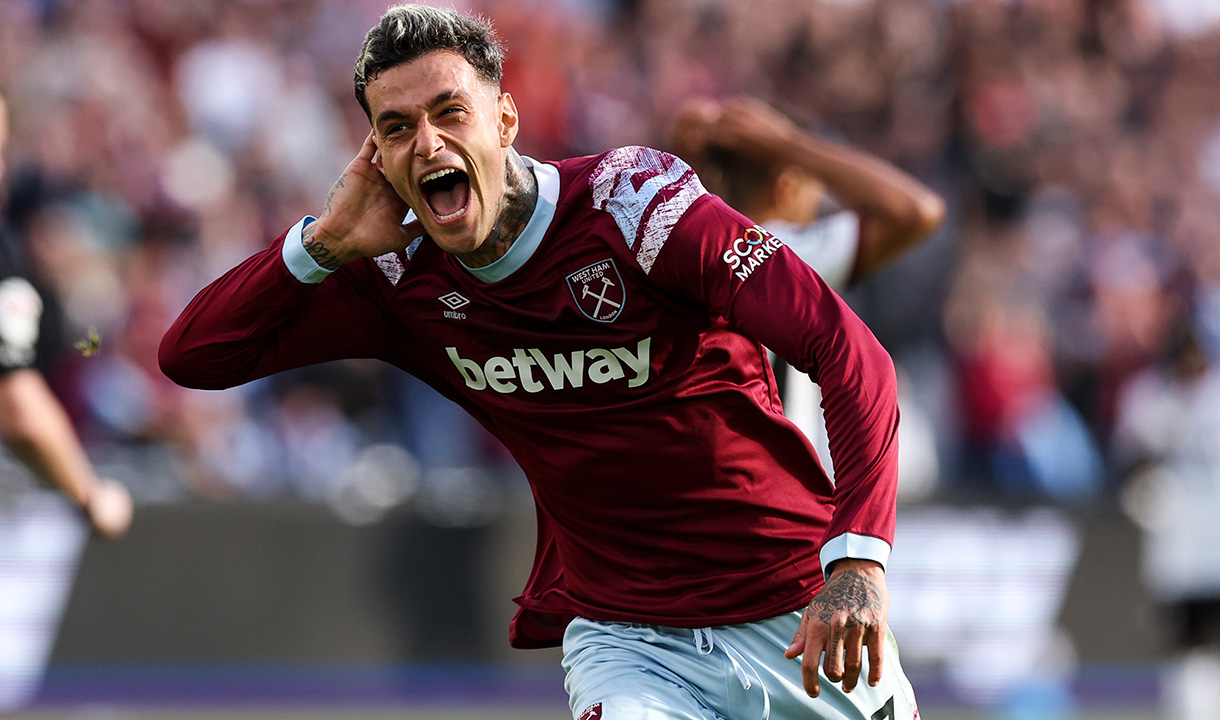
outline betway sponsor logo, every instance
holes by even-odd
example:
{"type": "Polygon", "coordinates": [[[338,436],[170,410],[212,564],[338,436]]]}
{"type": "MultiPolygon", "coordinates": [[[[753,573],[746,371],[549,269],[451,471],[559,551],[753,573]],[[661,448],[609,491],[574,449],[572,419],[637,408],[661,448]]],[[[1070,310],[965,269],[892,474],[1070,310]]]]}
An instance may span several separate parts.
{"type": "Polygon", "coordinates": [[[746,230],[742,237],[734,240],[730,248],[723,254],[722,259],[730,268],[739,280],[744,281],[766,260],[783,246],[782,240],[770,235],[760,227],[755,226],[746,230]]]}
{"type": "Polygon", "coordinates": [[[500,393],[512,393],[520,388],[529,393],[536,393],[549,387],[554,390],[582,387],[587,380],[597,385],[624,379],[629,388],[639,387],[648,381],[650,372],[650,337],[639,341],[634,351],[626,347],[598,348],[546,355],[536,348],[518,348],[513,350],[511,357],[493,356],[482,363],[461,357],[456,347],[445,347],[447,354],[469,387],[480,391],[489,388],[500,393]]]}

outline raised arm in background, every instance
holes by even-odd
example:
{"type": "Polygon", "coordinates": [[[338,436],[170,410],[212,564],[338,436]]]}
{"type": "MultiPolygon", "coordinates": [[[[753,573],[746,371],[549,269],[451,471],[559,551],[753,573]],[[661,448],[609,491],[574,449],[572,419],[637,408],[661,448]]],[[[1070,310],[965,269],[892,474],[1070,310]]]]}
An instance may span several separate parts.
{"type": "Polygon", "coordinates": [[[944,221],[945,205],[943,198],[915,178],[880,158],[809,134],[771,106],[754,99],[737,99],[723,103],[705,100],[691,102],[678,114],[671,128],[670,142],[677,152],[694,165],[707,186],[739,211],[765,226],[775,221],[803,225],[816,219],[825,193],[861,217],[858,249],[850,277],[851,283],[871,274],[925,240],[944,221]]]}

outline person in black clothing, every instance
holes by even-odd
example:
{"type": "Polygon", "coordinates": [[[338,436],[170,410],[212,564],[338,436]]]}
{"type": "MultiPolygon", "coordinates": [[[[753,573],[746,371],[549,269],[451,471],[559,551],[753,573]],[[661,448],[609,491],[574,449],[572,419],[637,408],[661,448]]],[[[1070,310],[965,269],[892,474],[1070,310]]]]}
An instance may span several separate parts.
{"type": "MultiPolygon", "coordinates": [[[[12,259],[11,239],[0,224],[0,436],[8,448],[43,481],[61,492],[80,506],[94,531],[102,537],[111,538],[123,535],[131,524],[132,500],[126,488],[120,483],[97,475],[66,412],[37,367],[37,344],[42,325],[43,301],[31,283],[20,275],[12,259]]],[[[4,98],[0,95],[0,188],[4,187],[4,152],[8,137],[8,112],[4,98]]]]}

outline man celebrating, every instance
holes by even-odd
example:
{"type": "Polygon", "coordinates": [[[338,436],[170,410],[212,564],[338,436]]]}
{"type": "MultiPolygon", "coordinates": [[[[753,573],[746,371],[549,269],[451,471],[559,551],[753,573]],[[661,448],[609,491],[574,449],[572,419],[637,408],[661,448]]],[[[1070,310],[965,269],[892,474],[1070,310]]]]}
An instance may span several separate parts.
{"type": "Polygon", "coordinates": [[[784,243],[706,192],[689,166],[672,156],[639,146],[549,164],[522,157],[513,149],[519,118],[511,96],[500,89],[502,51],[489,24],[446,10],[407,4],[393,7],[369,33],[355,68],[356,95],[372,121],[372,132],[334,187],[317,219],[307,216],[274,243],[203,290],[170,329],[161,346],[162,370],[181,385],[224,388],[301,365],[352,357],[376,357],[421,378],[463,407],[504,443],[530,479],[538,510],[539,551],[509,635],[517,648],[563,644],[571,708],[576,718],[911,718],[918,714],[885,624],[888,602],[883,575],[894,527],[897,413],[892,362],[866,327],[784,243]],[[839,481],[830,483],[807,439],[783,416],[763,344],[816,377],[825,389],[828,428],[839,481]]]}

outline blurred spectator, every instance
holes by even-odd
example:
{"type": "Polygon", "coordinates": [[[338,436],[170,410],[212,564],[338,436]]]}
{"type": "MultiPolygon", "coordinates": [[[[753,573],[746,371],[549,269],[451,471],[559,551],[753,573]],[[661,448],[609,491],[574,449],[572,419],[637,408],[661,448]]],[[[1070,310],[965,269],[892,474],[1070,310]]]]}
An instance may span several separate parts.
{"type": "Polygon", "coordinates": [[[980,229],[981,238],[965,246],[966,255],[945,309],[946,332],[954,364],[962,422],[960,463],[957,490],[983,489],[1020,499],[1052,499],[1068,503],[1091,499],[1102,482],[1102,462],[1096,443],[1077,411],[1064,398],[1056,385],[1048,311],[1037,297],[1028,297],[1022,293],[1024,264],[1022,229],[996,222],[980,229]]]}
{"type": "Polygon", "coordinates": [[[1157,365],[1135,374],[1121,391],[1113,450],[1117,464],[1128,474],[1123,502],[1145,529],[1146,539],[1142,561],[1143,574],[1154,597],[1171,616],[1176,663],[1167,669],[1164,682],[1165,717],[1192,720],[1213,718],[1220,699],[1220,525],[1216,522],[1220,509],[1220,367],[1204,352],[1189,318],[1177,318],[1165,356],[1157,365]]]}
{"type": "MultiPolygon", "coordinates": [[[[36,288],[18,272],[4,221],[0,220],[0,435],[8,451],[44,484],[57,491],[80,511],[81,518],[26,486],[26,478],[10,461],[0,474],[0,595],[4,598],[0,605],[0,713],[20,707],[32,697],[45,667],[76,563],[83,549],[82,517],[99,537],[114,539],[126,533],[132,518],[132,500],[125,486],[113,480],[99,477],[84,450],[69,417],[35,365],[49,342],[44,315],[44,304],[36,288]]],[[[5,149],[8,137],[8,114],[4,96],[0,94],[0,192],[5,183],[5,149]]]]}

